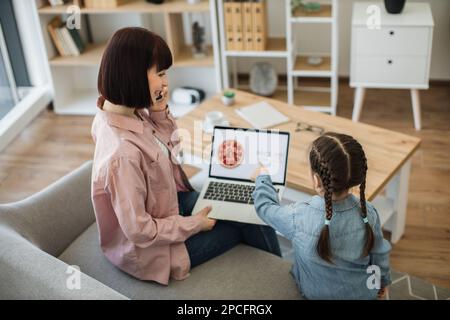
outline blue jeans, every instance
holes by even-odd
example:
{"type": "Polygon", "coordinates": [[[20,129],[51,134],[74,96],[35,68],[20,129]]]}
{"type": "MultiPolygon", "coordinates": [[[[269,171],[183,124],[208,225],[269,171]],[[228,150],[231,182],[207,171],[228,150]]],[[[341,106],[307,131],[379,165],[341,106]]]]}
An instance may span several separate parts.
{"type": "MultiPolygon", "coordinates": [[[[218,220],[216,224],[212,230],[196,234],[187,239],[185,243],[191,262],[191,268],[199,265],[222,254],[241,243],[263,250],[281,257],[281,251],[275,231],[271,227],[253,224],[247,224],[238,222],[218,220]]],[[[180,211],[180,215],[187,216],[191,215],[196,202],[199,196],[199,192],[194,191],[190,192],[178,192],[178,199],[180,211]]]]}

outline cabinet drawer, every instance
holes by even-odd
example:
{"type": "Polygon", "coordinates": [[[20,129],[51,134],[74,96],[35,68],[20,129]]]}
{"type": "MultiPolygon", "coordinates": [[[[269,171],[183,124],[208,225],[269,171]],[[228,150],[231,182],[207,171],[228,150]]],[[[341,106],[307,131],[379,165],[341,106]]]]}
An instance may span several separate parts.
{"type": "Polygon", "coordinates": [[[368,56],[360,56],[356,58],[353,73],[352,82],[363,83],[402,85],[423,85],[427,83],[427,57],[400,57],[380,56],[376,57],[368,56]]]}
{"type": "Polygon", "coordinates": [[[354,30],[356,39],[354,45],[356,45],[356,54],[359,55],[399,54],[414,55],[429,55],[429,45],[430,29],[426,27],[384,27],[372,30],[367,28],[359,27],[354,30]]]}

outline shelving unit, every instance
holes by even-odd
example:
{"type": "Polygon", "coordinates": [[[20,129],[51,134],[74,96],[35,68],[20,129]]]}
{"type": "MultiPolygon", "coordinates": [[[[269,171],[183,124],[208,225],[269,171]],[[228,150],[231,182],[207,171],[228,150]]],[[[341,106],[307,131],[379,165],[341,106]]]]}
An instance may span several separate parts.
{"type": "Polygon", "coordinates": [[[143,0],[136,0],[114,8],[102,9],[81,8],[81,26],[80,33],[87,46],[86,50],[79,56],[59,56],[50,39],[47,30],[47,24],[54,16],[67,14],[70,4],[54,7],[48,6],[38,9],[39,18],[43,34],[53,82],[54,92],[54,109],[57,114],[93,115],[97,109],[95,105],[97,97],[97,76],[100,63],[108,38],[118,29],[128,26],[138,26],[145,27],[159,34],[165,39],[172,51],[174,63],[168,74],[171,88],[182,86],[193,86],[205,90],[208,96],[219,92],[222,87],[220,72],[220,64],[216,4],[215,0],[204,0],[195,4],[190,4],[185,0],[169,0],[160,5],[151,4],[143,0]],[[201,15],[208,24],[209,34],[207,41],[207,55],[200,58],[193,56],[191,43],[187,36],[191,14],[201,15]],[[202,76],[192,77],[193,72],[202,76]],[[94,39],[90,43],[87,39],[94,39]]]}
{"type": "MultiPolygon", "coordinates": [[[[338,44],[337,39],[338,35],[337,24],[338,0],[321,1],[322,7],[318,13],[307,13],[300,9],[291,14],[291,0],[284,0],[285,12],[284,37],[271,37],[270,26],[277,19],[282,19],[278,16],[274,17],[268,17],[269,33],[268,44],[265,51],[221,51],[222,71],[222,81],[225,88],[232,88],[248,90],[248,84],[240,84],[238,80],[238,58],[270,59],[277,58],[282,59],[285,64],[284,72],[287,80],[285,84],[280,85],[272,97],[280,100],[312,110],[336,114],[338,82],[337,74],[338,52],[338,44]],[[303,25],[317,26],[322,25],[329,27],[330,35],[330,49],[326,52],[310,52],[302,51],[299,30],[303,25]],[[307,63],[308,56],[319,56],[323,58],[323,62],[316,67],[307,63]],[[322,78],[329,84],[326,86],[308,85],[309,78],[322,78]]],[[[221,43],[225,43],[224,14],[224,0],[218,0],[219,30],[221,43]]],[[[278,4],[279,0],[265,0],[269,2],[274,1],[278,4]]]]}

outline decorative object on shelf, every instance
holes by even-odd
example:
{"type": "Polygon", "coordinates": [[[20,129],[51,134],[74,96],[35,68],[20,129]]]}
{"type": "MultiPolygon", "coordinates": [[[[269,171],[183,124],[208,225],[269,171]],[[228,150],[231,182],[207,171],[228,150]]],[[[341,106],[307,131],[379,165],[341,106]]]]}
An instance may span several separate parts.
{"type": "Polygon", "coordinates": [[[206,95],[205,94],[204,90],[196,88],[190,87],[181,87],[173,90],[172,95],[172,101],[177,104],[186,105],[193,105],[198,104],[202,101],[203,101],[206,95]]]}
{"type": "Polygon", "coordinates": [[[278,77],[275,69],[272,64],[265,62],[259,62],[253,64],[250,71],[250,88],[253,93],[264,96],[269,96],[273,95],[277,88],[278,82],[278,77]]]}
{"type": "Polygon", "coordinates": [[[161,4],[165,1],[163,0],[145,0],[148,2],[154,4],[161,4]]]}
{"type": "Polygon", "coordinates": [[[193,47],[192,45],[193,56],[196,58],[204,58],[206,55],[205,31],[205,27],[201,25],[199,21],[195,21],[192,26],[192,35],[193,47]]]}
{"type": "Polygon", "coordinates": [[[323,62],[323,58],[318,56],[309,56],[307,59],[307,61],[308,65],[313,66],[320,66],[323,62]]]}
{"type": "Polygon", "coordinates": [[[321,6],[320,3],[316,2],[310,2],[304,3],[303,0],[292,0],[291,3],[291,7],[292,13],[293,15],[295,11],[300,8],[304,11],[308,13],[315,13],[320,11],[321,10],[321,6]]]}
{"type": "Polygon", "coordinates": [[[228,90],[227,90],[223,92],[222,98],[222,102],[226,105],[228,106],[234,104],[235,102],[235,92],[228,90]]]}
{"type": "Polygon", "coordinates": [[[387,12],[391,14],[400,14],[403,10],[406,0],[384,0],[385,7],[387,12]]]}

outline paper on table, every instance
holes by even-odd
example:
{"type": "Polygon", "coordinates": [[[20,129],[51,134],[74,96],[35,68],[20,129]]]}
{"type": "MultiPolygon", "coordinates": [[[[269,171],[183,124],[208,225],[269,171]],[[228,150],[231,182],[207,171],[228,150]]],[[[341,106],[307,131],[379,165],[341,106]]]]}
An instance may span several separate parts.
{"type": "Polygon", "coordinates": [[[267,102],[264,101],[244,107],[235,110],[242,118],[251,124],[254,128],[261,129],[269,128],[289,121],[291,120],[286,116],[280,112],[267,102]]]}

